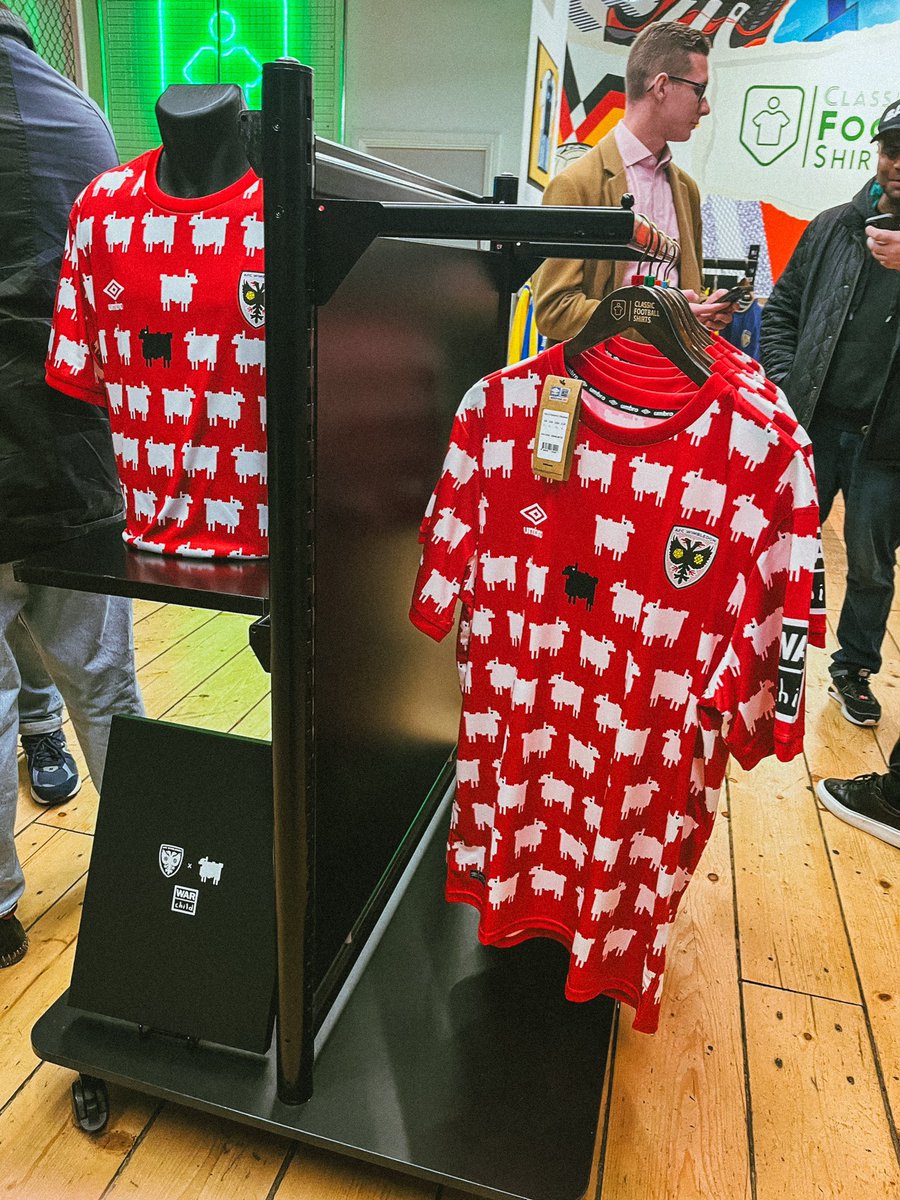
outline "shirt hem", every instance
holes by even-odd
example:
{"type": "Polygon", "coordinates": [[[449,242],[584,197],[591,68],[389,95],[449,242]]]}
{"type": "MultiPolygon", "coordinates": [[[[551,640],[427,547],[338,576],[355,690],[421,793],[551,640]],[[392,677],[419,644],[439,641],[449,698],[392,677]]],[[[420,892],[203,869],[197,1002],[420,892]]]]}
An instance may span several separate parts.
{"type": "MultiPolygon", "coordinates": [[[[655,1033],[658,1027],[658,1014],[640,1013],[640,994],[631,983],[618,977],[604,975],[588,986],[574,986],[567,981],[564,990],[565,999],[575,1003],[585,1003],[604,995],[636,1010],[632,1026],[637,1032],[655,1033]]],[[[485,934],[479,927],[478,938],[482,945],[500,948],[508,948],[536,938],[548,938],[558,942],[571,952],[575,932],[566,927],[546,920],[526,919],[513,921],[490,934],[485,934]]],[[[448,903],[468,903],[483,916],[483,897],[448,884],[445,893],[448,903]]]]}
{"type": "Polygon", "coordinates": [[[55,374],[48,370],[45,373],[45,380],[49,386],[67,395],[105,409],[107,406],[105,393],[89,390],[61,376],[55,374]]]}
{"type": "Polygon", "coordinates": [[[451,627],[444,628],[436,624],[414,607],[411,607],[409,611],[409,618],[415,627],[437,642],[442,641],[449,632],[451,627]]]}

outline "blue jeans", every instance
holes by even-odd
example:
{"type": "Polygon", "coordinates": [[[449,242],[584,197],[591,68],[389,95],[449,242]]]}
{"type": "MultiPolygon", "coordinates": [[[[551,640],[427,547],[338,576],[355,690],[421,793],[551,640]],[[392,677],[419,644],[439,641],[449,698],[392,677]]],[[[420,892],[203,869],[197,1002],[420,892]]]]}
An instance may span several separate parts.
{"type": "Polygon", "coordinates": [[[821,523],[826,521],[837,493],[843,492],[845,503],[844,537],[848,563],[845,598],[837,630],[839,648],[832,657],[831,674],[864,669],[876,674],[881,666],[881,647],[894,594],[895,557],[900,541],[900,472],[860,459],[863,434],[841,431],[819,417],[810,426],[819,497],[821,523]]]}
{"type": "Polygon", "coordinates": [[[11,625],[8,632],[8,641],[18,667],[21,680],[18,701],[19,736],[51,733],[61,729],[63,722],[63,699],[47,672],[30,632],[21,619],[17,618],[11,625]]]}
{"type": "Polygon", "coordinates": [[[20,672],[8,638],[9,628],[21,618],[46,671],[63,697],[93,781],[100,791],[112,715],[119,714],[143,715],[143,708],[134,668],[131,602],[126,599],[15,582],[10,564],[0,565],[0,915],[12,910],[24,891],[24,878],[15,849],[14,836],[18,787],[17,755],[20,672]]]}

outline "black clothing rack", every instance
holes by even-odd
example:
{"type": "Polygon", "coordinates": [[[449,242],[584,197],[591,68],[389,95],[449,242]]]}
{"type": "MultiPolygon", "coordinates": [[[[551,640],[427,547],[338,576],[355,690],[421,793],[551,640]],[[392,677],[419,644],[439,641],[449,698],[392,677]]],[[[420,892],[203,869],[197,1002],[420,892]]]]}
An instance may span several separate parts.
{"type": "Polygon", "coordinates": [[[598,210],[525,208],[501,205],[410,205],[399,203],[315,199],[313,172],[312,72],[298,64],[282,61],[267,66],[262,114],[267,265],[267,323],[267,390],[269,419],[270,579],[277,942],[278,946],[279,1098],[286,1103],[302,1102],[312,1095],[313,1025],[311,1000],[304,988],[314,932],[311,862],[314,854],[314,784],[307,771],[313,759],[312,660],[313,509],[315,420],[314,347],[316,304],[328,299],[351,265],[377,236],[458,239],[485,237],[515,243],[524,258],[535,255],[528,242],[543,244],[555,254],[560,241],[601,257],[632,240],[636,216],[627,209],[598,210]]]}
{"type": "Polygon", "coordinates": [[[727,285],[739,278],[747,278],[752,286],[755,281],[761,248],[761,244],[754,243],[749,246],[746,258],[731,258],[704,257],[703,262],[704,275],[711,280],[713,288],[727,285]],[[725,282],[719,282],[721,276],[725,282]]]}
{"type": "MultiPolygon", "coordinates": [[[[574,1200],[587,1184],[614,1006],[606,997],[580,1006],[562,1000],[565,958],[551,942],[530,942],[512,952],[480,948],[469,909],[442,900],[443,820],[452,792],[452,763],[440,774],[412,828],[318,988],[314,988],[316,803],[316,389],[317,311],[375,237],[485,240],[499,294],[498,366],[503,363],[509,295],[543,257],[670,258],[678,247],[661,244],[651,226],[628,209],[544,209],[509,204],[514,188],[501,176],[492,204],[458,194],[438,203],[333,198],[316,189],[315,167],[363,157],[313,138],[311,71],[292,59],[264,65],[261,125],[250,138],[261,146],[265,212],[270,548],[267,615],[251,629],[251,644],[271,669],[277,991],[276,1047],[262,1059],[202,1043],[185,1047],[140,1037],[124,1023],[71,1009],[63,996],[36,1025],[32,1040],[39,1056],[94,1076],[486,1196],[574,1200]],[[370,1103],[369,1089],[386,1087],[390,1093],[370,1103]]],[[[154,579],[138,578],[127,561],[85,564],[85,549],[77,546],[16,568],[24,581],[217,606],[217,598],[230,594],[229,607],[258,615],[266,603],[255,569],[244,603],[209,577],[209,591],[194,582],[180,598],[180,571],[202,575],[209,564],[153,563],[154,579]]],[[[240,578],[245,566],[216,565],[240,578]]]]}

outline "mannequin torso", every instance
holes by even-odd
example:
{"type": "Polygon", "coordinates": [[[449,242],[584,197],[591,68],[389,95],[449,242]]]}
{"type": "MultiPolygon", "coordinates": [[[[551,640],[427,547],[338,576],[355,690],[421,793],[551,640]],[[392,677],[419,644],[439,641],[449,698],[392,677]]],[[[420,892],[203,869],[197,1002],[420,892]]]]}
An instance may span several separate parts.
{"type": "Polygon", "coordinates": [[[164,193],[181,198],[197,198],[221,191],[243,176],[250,167],[239,133],[239,116],[246,106],[240,88],[232,84],[177,84],[168,86],[156,103],[156,116],[164,147],[157,166],[157,183],[164,193]]]}

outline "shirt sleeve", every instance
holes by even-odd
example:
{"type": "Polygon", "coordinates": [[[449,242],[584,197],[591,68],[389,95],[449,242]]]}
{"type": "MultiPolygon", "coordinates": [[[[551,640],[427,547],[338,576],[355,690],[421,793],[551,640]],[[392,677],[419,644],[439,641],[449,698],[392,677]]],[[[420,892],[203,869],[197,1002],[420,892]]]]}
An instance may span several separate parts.
{"type": "Polygon", "coordinates": [[[453,627],[457,599],[470,604],[479,531],[482,490],[481,461],[482,429],[479,409],[473,406],[473,388],[464,399],[455,419],[445,460],[420,530],[420,539],[423,549],[410,610],[410,620],[422,631],[439,642],[453,627]]]}
{"type": "Polygon", "coordinates": [[[819,649],[826,646],[827,624],[824,560],[821,541],[821,528],[819,520],[819,505],[811,443],[806,440],[799,446],[799,452],[785,473],[781,486],[791,488],[795,509],[809,508],[807,513],[798,513],[797,518],[807,532],[816,539],[816,547],[808,553],[815,559],[813,564],[809,619],[809,643],[819,649]]]}
{"type": "Polygon", "coordinates": [[[93,283],[90,272],[90,257],[87,248],[79,245],[79,224],[82,219],[80,197],[72,208],[56,298],[51,336],[45,371],[47,383],[63,393],[102,407],[106,405],[96,317],[91,294],[93,283]]]}
{"type": "Polygon", "coordinates": [[[811,506],[794,507],[780,524],[773,526],[746,584],[746,589],[729,644],[725,648],[702,701],[722,714],[722,734],[725,744],[743,768],[748,770],[771,753],[783,762],[793,759],[803,748],[805,700],[805,670],[814,569],[820,552],[817,515],[811,506]]]}

